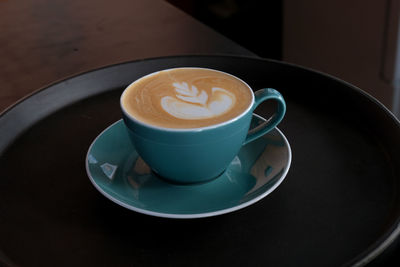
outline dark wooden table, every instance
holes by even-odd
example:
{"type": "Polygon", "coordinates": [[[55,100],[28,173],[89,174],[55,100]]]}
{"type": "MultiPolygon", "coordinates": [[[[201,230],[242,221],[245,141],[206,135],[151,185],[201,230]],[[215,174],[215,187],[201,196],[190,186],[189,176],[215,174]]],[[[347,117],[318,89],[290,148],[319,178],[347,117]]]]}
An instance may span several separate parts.
{"type": "Polygon", "coordinates": [[[166,2],[161,0],[136,0],[98,1],[90,0],[86,1],[70,0],[27,0],[23,1],[0,1],[0,112],[21,98],[44,86],[69,76],[82,72],[112,64],[128,61],[153,57],[188,54],[231,54],[254,55],[253,53],[238,45],[166,2]]]}

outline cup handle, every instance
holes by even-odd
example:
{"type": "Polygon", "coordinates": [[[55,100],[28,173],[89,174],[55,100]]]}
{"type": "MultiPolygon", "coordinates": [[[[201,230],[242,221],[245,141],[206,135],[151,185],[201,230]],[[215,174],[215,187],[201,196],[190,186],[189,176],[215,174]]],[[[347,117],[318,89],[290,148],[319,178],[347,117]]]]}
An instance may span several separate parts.
{"type": "Polygon", "coordinates": [[[258,105],[265,101],[269,100],[273,100],[277,101],[278,105],[276,112],[271,116],[268,120],[254,128],[249,131],[244,142],[246,144],[256,139],[265,134],[271,130],[280,123],[284,116],[286,111],[286,104],[283,97],[277,90],[271,88],[267,88],[258,90],[254,93],[255,99],[252,109],[252,113],[258,105]]]}

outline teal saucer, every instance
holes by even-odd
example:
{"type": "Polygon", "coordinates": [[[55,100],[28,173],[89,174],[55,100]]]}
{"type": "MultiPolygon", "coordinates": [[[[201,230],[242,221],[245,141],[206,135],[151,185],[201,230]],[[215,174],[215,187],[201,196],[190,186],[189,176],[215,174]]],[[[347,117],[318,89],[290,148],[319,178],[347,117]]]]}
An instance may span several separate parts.
{"type": "MultiPolygon", "coordinates": [[[[119,120],[103,131],[92,143],[87,154],[86,163],[87,174],[97,190],[112,201],[126,208],[149,215],[172,218],[196,218],[214,216],[234,211],[248,206],[262,199],[276,189],[284,179],[289,169],[291,161],[291,151],[289,143],[281,131],[276,128],[262,137],[242,147],[240,151],[223,174],[210,182],[198,184],[184,185],[170,183],[154,174],[138,155],[134,147],[129,140],[123,121],[119,120]]],[[[265,120],[255,114],[252,121],[252,127],[256,127],[265,120]]]]}

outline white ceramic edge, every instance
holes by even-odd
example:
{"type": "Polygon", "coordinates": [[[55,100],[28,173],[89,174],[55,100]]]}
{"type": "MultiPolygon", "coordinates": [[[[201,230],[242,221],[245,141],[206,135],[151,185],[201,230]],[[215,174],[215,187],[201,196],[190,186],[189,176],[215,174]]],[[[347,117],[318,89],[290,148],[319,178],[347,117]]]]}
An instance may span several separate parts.
{"type": "MultiPolygon", "coordinates": [[[[117,204],[130,210],[136,211],[136,212],[157,217],[169,218],[180,219],[191,219],[209,217],[220,215],[233,212],[242,209],[255,203],[262,199],[268,195],[276,189],[282,182],[285,178],[289,170],[291,164],[292,156],[291,148],[289,143],[285,135],[276,127],[275,128],[278,132],[283,138],[287,147],[288,151],[288,163],[285,168],[279,180],[270,188],[265,192],[257,197],[239,205],[229,208],[211,212],[188,214],[175,214],[156,212],[138,208],[128,205],[120,200],[116,199],[104,192],[102,188],[97,185],[89,170],[88,158],[91,150],[93,146],[96,142],[99,137],[110,128],[121,121],[121,119],[111,125],[101,132],[94,140],[90,146],[87,153],[85,162],[86,170],[88,176],[90,180],[97,190],[101,193],[107,198],[117,204]]],[[[255,115],[262,118],[261,116],[255,115]]]]}
{"type": "Polygon", "coordinates": [[[238,77],[229,73],[215,69],[199,67],[176,67],[174,68],[170,68],[150,73],[137,79],[131,83],[125,88],[120,97],[120,107],[123,113],[131,120],[139,124],[152,129],[160,130],[170,132],[187,132],[200,131],[217,128],[218,127],[223,126],[238,120],[252,110],[254,106],[255,102],[255,96],[253,91],[251,87],[244,81],[238,77]],[[251,102],[247,108],[241,113],[235,117],[229,120],[216,124],[208,126],[192,128],[186,128],[182,129],[162,127],[148,124],[142,121],[135,118],[126,111],[122,103],[123,98],[127,89],[135,83],[144,78],[155,75],[160,72],[173,70],[175,69],[198,69],[209,70],[225,74],[238,80],[243,83],[247,87],[250,92],[252,96],[251,102]]]}

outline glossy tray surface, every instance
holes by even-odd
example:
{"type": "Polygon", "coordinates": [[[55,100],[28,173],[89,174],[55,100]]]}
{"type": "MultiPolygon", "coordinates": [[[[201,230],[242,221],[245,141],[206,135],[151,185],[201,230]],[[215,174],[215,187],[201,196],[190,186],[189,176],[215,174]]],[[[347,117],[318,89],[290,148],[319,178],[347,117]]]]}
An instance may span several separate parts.
{"type": "MultiPolygon", "coordinates": [[[[285,63],[255,58],[220,56],[181,56],[143,60],[106,67],[66,79],[37,92],[0,115],[0,263],[20,266],[89,265],[182,266],[187,265],[210,266],[335,266],[382,261],[382,256],[372,261],[397,238],[400,212],[399,204],[400,170],[400,123],[377,101],[345,82],[317,72],[285,63]],[[216,217],[184,220],[158,218],[137,213],[114,204],[99,193],[87,178],[85,167],[85,157],[89,147],[98,134],[120,118],[119,97],[124,87],[137,78],[154,71],[177,66],[193,66],[214,68],[234,74],[249,83],[252,88],[272,87],[280,91],[287,101],[287,114],[279,127],[290,142],[292,153],[292,163],[289,173],[280,186],[267,197],[244,209],[216,217]]],[[[273,107],[266,105],[255,110],[260,116],[268,117],[273,107]]]]}

